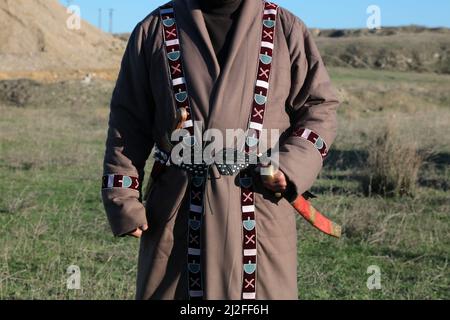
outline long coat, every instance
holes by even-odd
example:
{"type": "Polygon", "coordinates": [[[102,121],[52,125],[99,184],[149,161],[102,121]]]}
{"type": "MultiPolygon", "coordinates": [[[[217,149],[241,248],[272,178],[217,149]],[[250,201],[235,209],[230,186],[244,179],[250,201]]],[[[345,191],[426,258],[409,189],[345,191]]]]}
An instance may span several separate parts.
{"type": "MultiPolygon", "coordinates": [[[[287,133],[280,143],[280,167],[300,195],[312,186],[322,167],[322,156],[312,142],[289,133],[295,128],[307,128],[318,134],[330,147],[336,135],[336,110],[339,104],[319,52],[303,22],[286,9],[280,7],[277,19],[274,59],[264,127],[287,133]]],[[[104,167],[104,173],[137,177],[142,184],[144,167],[156,142],[170,132],[176,110],[170,83],[159,11],[155,10],[136,27],[130,38],[112,100],[104,167]]],[[[219,65],[197,0],[174,0],[187,84],[194,118],[204,123],[205,129],[246,129],[251,108],[261,37],[261,14],[265,4],[259,0],[244,0],[229,54],[222,71],[219,65]]],[[[175,167],[169,167],[157,181],[144,207],[139,190],[120,188],[106,188],[101,192],[113,234],[117,236],[123,235],[147,223],[150,228],[142,237],[139,256],[136,299],[184,299],[188,298],[187,241],[189,199],[187,195],[189,178],[187,173],[175,167]]],[[[235,182],[235,177],[223,176],[208,179],[205,192],[205,205],[202,229],[203,239],[202,243],[204,299],[241,299],[242,277],[242,226],[240,202],[240,189],[235,182]]],[[[286,199],[279,200],[259,183],[256,187],[256,210],[258,266],[256,288],[256,299],[297,299],[297,230],[294,210],[286,199]]]]}

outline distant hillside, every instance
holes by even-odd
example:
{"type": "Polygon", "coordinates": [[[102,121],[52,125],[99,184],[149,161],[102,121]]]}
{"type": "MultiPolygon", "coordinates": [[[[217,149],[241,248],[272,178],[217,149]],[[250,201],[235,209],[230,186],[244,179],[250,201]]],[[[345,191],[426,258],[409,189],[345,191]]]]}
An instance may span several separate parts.
{"type": "MultiPolygon", "coordinates": [[[[315,38],[327,66],[361,68],[383,70],[424,72],[450,73],[450,29],[444,28],[428,28],[417,26],[406,26],[404,27],[392,27],[374,31],[366,29],[349,29],[345,30],[339,29],[328,30],[310,29],[315,38]]],[[[119,34],[115,36],[125,42],[128,38],[129,34],[119,34]]]]}
{"type": "Polygon", "coordinates": [[[0,0],[0,73],[29,72],[58,69],[79,70],[117,68],[124,50],[124,43],[90,25],[87,21],[82,21],[81,30],[69,30],[66,25],[68,15],[65,8],[56,0],[0,0]]]}
{"type": "Polygon", "coordinates": [[[411,71],[422,72],[450,73],[450,29],[438,28],[433,29],[414,26],[389,28],[373,31],[366,29],[342,30],[311,30],[315,37],[324,59],[327,65],[332,66],[363,68],[385,70],[411,71]]]}

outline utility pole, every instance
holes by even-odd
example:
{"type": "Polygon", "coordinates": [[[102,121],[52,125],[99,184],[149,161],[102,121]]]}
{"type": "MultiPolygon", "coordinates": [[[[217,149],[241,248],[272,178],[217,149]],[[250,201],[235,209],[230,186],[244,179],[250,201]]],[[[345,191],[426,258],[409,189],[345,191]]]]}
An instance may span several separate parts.
{"type": "Polygon", "coordinates": [[[101,31],[102,29],[102,10],[100,7],[98,10],[99,15],[98,16],[98,27],[101,31]]]}
{"type": "Polygon", "coordinates": [[[110,8],[112,9],[109,9],[109,33],[113,34],[113,19],[114,9],[110,8]]]}

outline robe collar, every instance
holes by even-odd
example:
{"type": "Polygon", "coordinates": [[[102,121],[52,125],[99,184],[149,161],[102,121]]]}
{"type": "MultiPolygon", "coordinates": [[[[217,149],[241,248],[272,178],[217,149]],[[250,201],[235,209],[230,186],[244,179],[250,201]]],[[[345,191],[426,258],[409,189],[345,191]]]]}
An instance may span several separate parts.
{"type": "Polygon", "coordinates": [[[199,39],[200,43],[196,44],[203,53],[204,67],[209,70],[213,83],[213,91],[211,95],[211,108],[208,113],[208,124],[214,116],[216,107],[222,97],[231,68],[238,58],[245,59],[245,57],[239,57],[241,46],[248,41],[255,43],[255,51],[259,44],[260,39],[248,39],[248,31],[259,25],[262,16],[263,4],[263,0],[243,0],[240,16],[236,23],[235,30],[231,42],[228,54],[222,70],[214,50],[212,42],[207,29],[203,14],[201,10],[199,0],[173,0],[174,7],[176,12],[183,15],[182,21],[189,24],[194,27],[184,28],[187,33],[191,32],[194,34],[188,34],[191,39],[199,39]]]}
{"type": "Polygon", "coordinates": [[[209,35],[200,5],[199,0],[174,0],[175,7],[181,9],[184,15],[187,15],[187,17],[194,26],[203,43],[208,53],[208,62],[213,64],[217,79],[220,73],[226,74],[227,70],[233,62],[242,43],[245,39],[248,31],[261,16],[262,5],[262,1],[258,0],[243,0],[240,16],[236,23],[235,31],[231,41],[230,50],[223,70],[220,70],[220,66],[213,47],[211,39],[209,35]]]}

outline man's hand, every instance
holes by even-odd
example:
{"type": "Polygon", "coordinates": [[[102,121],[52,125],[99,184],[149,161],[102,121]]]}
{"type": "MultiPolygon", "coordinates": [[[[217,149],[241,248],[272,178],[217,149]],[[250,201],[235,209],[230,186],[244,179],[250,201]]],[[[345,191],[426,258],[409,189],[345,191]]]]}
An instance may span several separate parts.
{"type": "Polygon", "coordinates": [[[283,193],[287,190],[288,184],[285,174],[281,171],[279,170],[273,174],[273,178],[267,179],[262,179],[264,187],[276,193],[283,193]]]}
{"type": "Polygon", "coordinates": [[[146,225],[140,227],[132,232],[131,232],[126,235],[136,238],[141,238],[143,233],[144,232],[148,230],[149,228],[147,224],[144,224],[146,225]]]}

